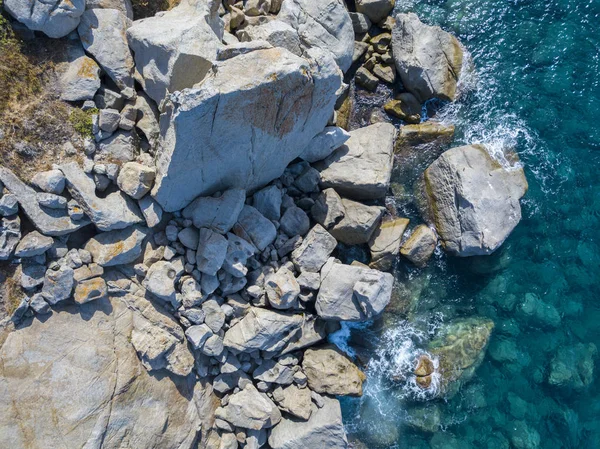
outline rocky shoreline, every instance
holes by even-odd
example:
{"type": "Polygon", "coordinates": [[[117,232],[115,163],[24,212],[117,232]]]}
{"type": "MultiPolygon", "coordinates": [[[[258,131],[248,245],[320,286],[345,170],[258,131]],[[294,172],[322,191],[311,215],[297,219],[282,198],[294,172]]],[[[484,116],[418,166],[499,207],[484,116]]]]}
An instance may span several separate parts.
{"type": "MultiPolygon", "coordinates": [[[[172,9],[135,21],[129,1],[34,2],[31,9],[19,0],[5,0],[5,11],[31,30],[69,40],[69,64],[61,75],[61,98],[90,115],[90,135],[70,147],[81,160],[64,159],[24,181],[7,167],[0,167],[0,257],[6,277],[2,299],[15,305],[2,323],[0,357],[0,398],[9,406],[0,410],[0,446],[175,448],[348,448],[338,396],[361,396],[365,376],[355,361],[327,340],[344,323],[376,320],[401,292],[392,272],[399,260],[424,268],[437,246],[456,257],[490,254],[500,247],[522,217],[519,202],[528,187],[521,166],[506,167],[491,157],[481,144],[447,149],[454,127],[422,117],[431,100],[454,101],[458,95],[467,52],[453,35],[423,23],[413,14],[393,14],[394,0],[358,0],[349,7],[340,0],[250,0],[246,1],[186,0],[172,9]],[[368,127],[350,128],[356,96],[376,92],[382,85],[393,90],[395,96],[371,112],[368,127]],[[424,223],[409,223],[387,199],[413,191],[424,223]],[[369,262],[342,263],[343,251],[358,246],[369,252],[369,262]]],[[[451,323],[417,362],[412,376],[419,387],[447,397],[472,376],[483,356],[494,323],[476,318],[451,323]]]]}

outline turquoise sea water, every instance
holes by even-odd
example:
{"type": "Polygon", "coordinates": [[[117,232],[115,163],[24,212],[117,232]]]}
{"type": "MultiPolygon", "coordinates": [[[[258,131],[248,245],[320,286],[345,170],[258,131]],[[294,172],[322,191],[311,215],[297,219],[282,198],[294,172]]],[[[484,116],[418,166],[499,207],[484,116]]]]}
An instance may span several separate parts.
{"type": "Polygon", "coordinates": [[[401,266],[397,276],[411,296],[410,321],[389,314],[379,323],[351,331],[349,345],[359,358],[370,361],[363,398],[343,399],[344,419],[355,447],[421,449],[517,448],[600,448],[600,367],[596,347],[600,348],[600,175],[600,0],[398,0],[396,11],[414,11],[427,23],[436,24],[457,35],[471,53],[475,66],[474,91],[440,113],[458,127],[454,145],[483,141],[493,151],[505,145],[514,146],[523,161],[530,188],[523,202],[523,219],[500,251],[484,260],[457,260],[439,253],[427,269],[419,270],[401,266]],[[423,400],[416,389],[390,382],[390,373],[410,370],[412,359],[444,322],[463,316],[489,317],[496,325],[484,360],[473,378],[451,400],[423,400]]]}

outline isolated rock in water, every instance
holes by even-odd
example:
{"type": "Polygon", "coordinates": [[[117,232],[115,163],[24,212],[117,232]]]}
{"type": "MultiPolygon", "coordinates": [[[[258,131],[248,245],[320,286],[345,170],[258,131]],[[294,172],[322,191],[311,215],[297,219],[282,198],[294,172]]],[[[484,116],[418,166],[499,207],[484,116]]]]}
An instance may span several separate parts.
{"type": "Polygon", "coordinates": [[[155,169],[135,162],[129,162],[122,165],[117,180],[117,184],[122,191],[134,199],[141,199],[145,194],[149,192],[153,184],[155,177],[155,169]]]}
{"type": "Polygon", "coordinates": [[[100,69],[94,60],[86,56],[82,56],[69,63],[66,71],[62,75],[60,80],[61,92],[60,99],[66,101],[77,101],[92,100],[97,91],[100,87],[101,83],[100,78],[100,69]]]}
{"type": "Polygon", "coordinates": [[[457,392],[461,385],[471,379],[484,358],[485,352],[494,324],[492,320],[476,317],[475,318],[459,319],[442,325],[435,338],[429,345],[428,349],[431,355],[438,358],[439,364],[438,370],[441,376],[439,394],[441,396],[451,397],[457,392]]]}
{"type": "Polygon", "coordinates": [[[12,194],[16,196],[21,208],[34,225],[42,234],[52,236],[58,236],[67,234],[73,232],[90,223],[86,217],[78,221],[72,221],[66,210],[56,209],[42,209],[38,203],[35,190],[24,183],[9,170],[0,166],[0,181],[12,194]]]}
{"type": "Polygon", "coordinates": [[[335,263],[325,265],[322,271],[321,286],[316,301],[316,310],[319,316],[328,320],[351,321],[363,321],[375,318],[381,314],[390,301],[394,279],[392,274],[358,266],[335,263]]]}
{"type": "Polygon", "coordinates": [[[208,228],[222,234],[228,233],[237,221],[240,213],[244,207],[246,196],[245,190],[241,189],[231,189],[226,191],[220,197],[200,197],[196,199],[183,210],[183,214],[184,218],[192,219],[194,226],[198,228],[208,228]]]}
{"type": "Polygon", "coordinates": [[[131,0],[86,0],[86,9],[114,9],[118,10],[125,15],[128,19],[133,19],[133,11],[132,4],[131,0]]]}
{"type": "Polygon", "coordinates": [[[598,352],[596,346],[592,343],[586,344],[578,343],[575,345],[563,346],[559,348],[551,362],[547,381],[551,385],[564,388],[571,388],[577,390],[583,389],[590,385],[594,379],[594,360],[597,356],[598,352]]]}
{"type": "Polygon", "coordinates": [[[343,1],[339,0],[318,1],[308,0],[285,0],[282,5],[278,19],[291,25],[297,32],[304,49],[317,48],[331,53],[340,69],[345,72],[351,66],[354,46],[354,31],[351,19],[343,1]]]}
{"type": "Polygon", "coordinates": [[[36,231],[32,231],[24,236],[17,246],[15,252],[15,256],[24,258],[37,256],[43,254],[54,245],[54,239],[43,235],[36,231]]]}
{"type": "Polygon", "coordinates": [[[135,21],[127,31],[127,39],[135,56],[136,67],[144,79],[144,90],[158,105],[164,99],[168,92],[172,93],[193,86],[203,80],[211,69],[214,61],[216,61],[217,49],[222,46],[223,31],[217,11],[219,3],[214,0],[206,1],[184,0],[176,7],[155,16],[135,21]]]}
{"type": "Polygon", "coordinates": [[[0,226],[0,260],[8,260],[12,255],[21,238],[20,221],[18,215],[7,217],[3,217],[0,226]]]}
{"type": "Polygon", "coordinates": [[[333,188],[342,196],[360,200],[377,199],[385,197],[389,187],[393,164],[393,156],[394,140],[396,133],[395,127],[389,123],[378,123],[350,132],[350,139],[327,158],[324,162],[325,167],[321,172],[321,185],[325,188],[333,188]]]}
{"type": "Polygon", "coordinates": [[[255,307],[251,307],[244,317],[238,323],[233,326],[225,333],[224,342],[225,347],[233,349],[241,352],[250,351],[257,349],[265,351],[274,352],[282,349],[295,335],[301,329],[304,319],[301,314],[291,314],[273,311],[267,309],[255,307]]]}
{"type": "Polygon", "coordinates": [[[20,22],[27,26],[30,30],[41,31],[51,38],[60,38],[65,36],[75,29],[80,22],[81,17],[86,7],[85,0],[57,0],[45,1],[33,0],[29,2],[25,2],[20,0],[8,0],[4,2],[4,8],[14,17],[20,22]]]}
{"type": "Polygon", "coordinates": [[[366,378],[363,372],[344,354],[334,345],[328,345],[320,348],[311,348],[306,350],[303,357],[302,368],[308,379],[308,384],[311,389],[319,393],[333,395],[343,395],[362,396],[362,384],[366,378]]]}
{"type": "Polygon", "coordinates": [[[270,428],[277,424],[281,419],[281,413],[277,407],[266,394],[260,392],[249,382],[241,391],[230,396],[228,404],[224,407],[222,415],[217,410],[217,417],[221,417],[228,422],[237,427],[259,430],[265,428],[270,428]]]}
{"type": "Polygon", "coordinates": [[[324,159],[330,155],[335,150],[342,146],[350,137],[350,133],[339,127],[328,126],[311,140],[300,156],[301,158],[310,163],[313,163],[324,159]]]}
{"type": "Polygon", "coordinates": [[[493,252],[501,245],[521,219],[521,212],[519,200],[527,191],[527,183],[522,167],[507,169],[491,157],[482,145],[471,145],[451,149],[442,154],[424,173],[423,193],[426,203],[426,217],[435,227],[445,250],[454,255],[461,256],[485,255],[493,252]]]}
{"type": "Polygon", "coordinates": [[[244,26],[244,28],[236,33],[241,42],[254,41],[264,41],[269,43],[274,47],[280,47],[288,50],[298,56],[302,56],[301,43],[298,34],[295,29],[288,24],[280,20],[272,20],[254,26],[252,25],[244,26]]]}
{"type": "Polygon", "coordinates": [[[370,238],[369,245],[371,256],[371,260],[370,267],[384,271],[390,271],[400,251],[400,243],[405,230],[408,225],[409,220],[405,218],[394,218],[396,219],[387,220],[381,223],[379,227],[370,238]]]}
{"type": "Polygon", "coordinates": [[[266,247],[274,241],[277,235],[277,230],[271,221],[266,218],[257,210],[251,206],[245,205],[239,215],[238,221],[234,227],[235,234],[249,242],[253,243],[257,247],[259,251],[263,251],[266,247]]]}
{"type": "Polygon", "coordinates": [[[437,242],[437,237],[434,231],[427,225],[418,225],[412,232],[409,237],[404,243],[400,249],[401,254],[415,265],[421,267],[425,266],[435,249],[437,242]]]}
{"type": "Polygon", "coordinates": [[[284,416],[279,424],[272,429],[268,441],[271,449],[294,449],[317,448],[321,447],[329,449],[346,449],[348,445],[343,424],[340,404],[337,399],[323,396],[321,409],[313,404],[311,417],[307,422],[293,417],[284,416]]]}
{"type": "Polygon", "coordinates": [[[432,98],[453,101],[456,95],[457,85],[461,71],[463,60],[463,50],[458,40],[452,35],[435,26],[424,25],[414,13],[398,14],[392,33],[392,44],[393,56],[397,72],[405,88],[414,95],[422,103],[432,98]]]}
{"type": "Polygon", "coordinates": [[[115,9],[87,9],[83,15],[78,28],[78,32],[85,50],[94,57],[103,69],[122,91],[127,88],[134,89],[133,80],[134,62],[126,38],[125,33],[131,22],[123,13],[115,9]]]}
{"type": "Polygon", "coordinates": [[[362,203],[346,199],[342,199],[342,203],[344,207],[344,217],[330,229],[330,232],[337,240],[349,245],[357,245],[367,243],[370,239],[378,225],[384,212],[384,208],[379,206],[368,206],[362,203]]]}
{"type": "Polygon", "coordinates": [[[326,263],[329,257],[337,245],[337,240],[328,233],[323,227],[317,224],[311,229],[302,242],[299,247],[294,250],[291,255],[291,259],[298,270],[302,271],[318,273],[323,265],[326,263]]]}
{"type": "Polygon", "coordinates": [[[134,262],[142,253],[142,245],[148,233],[148,229],[143,227],[133,226],[122,230],[117,230],[98,234],[86,243],[84,249],[90,252],[94,262],[103,267],[120,265],[134,262]]]}
{"type": "Polygon", "coordinates": [[[104,198],[100,198],[96,196],[94,179],[85,173],[78,164],[73,162],[63,165],[59,167],[65,176],[67,181],[67,185],[69,192],[100,231],[108,231],[118,229],[122,229],[143,221],[138,207],[133,200],[120,191],[111,193],[104,198]]]}
{"type": "Polygon", "coordinates": [[[364,14],[374,23],[378,23],[384,20],[392,10],[395,4],[395,0],[356,0],[356,10],[360,13],[364,14]]]}
{"type": "Polygon", "coordinates": [[[11,332],[0,350],[0,401],[7,406],[0,408],[0,446],[18,448],[33,447],[100,447],[111,449],[134,447],[153,449],[180,449],[193,447],[201,423],[214,413],[214,397],[211,389],[191,378],[170,377],[165,375],[150,376],[142,366],[130,342],[134,312],[127,309],[119,299],[104,299],[82,305],[73,304],[55,310],[50,320],[33,320],[30,325],[11,332]]]}
{"type": "Polygon", "coordinates": [[[197,87],[174,93],[167,97],[164,113],[161,117],[162,136],[157,156],[157,178],[152,194],[165,210],[172,211],[182,208],[198,196],[233,187],[251,189],[258,187],[280,176],[289,163],[299,155],[313,137],[321,131],[331,116],[340,82],[340,72],[326,55],[309,51],[306,57],[313,57],[311,64],[283,49],[275,48],[266,50],[259,50],[217,63],[215,72],[197,87]]]}

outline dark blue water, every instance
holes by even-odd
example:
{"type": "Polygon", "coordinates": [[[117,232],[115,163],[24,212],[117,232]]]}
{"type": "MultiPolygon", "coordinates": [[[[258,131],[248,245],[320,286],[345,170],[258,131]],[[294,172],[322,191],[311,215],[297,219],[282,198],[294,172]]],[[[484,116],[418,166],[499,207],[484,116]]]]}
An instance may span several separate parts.
{"type": "Polygon", "coordinates": [[[370,360],[364,398],[343,400],[345,422],[356,447],[422,449],[517,448],[600,448],[600,365],[596,347],[600,348],[600,175],[600,0],[499,0],[397,1],[397,11],[415,11],[424,22],[439,25],[455,34],[471,53],[476,68],[473,92],[441,113],[458,127],[455,144],[483,142],[494,152],[506,145],[515,147],[526,169],[530,189],[523,202],[523,219],[501,250],[484,261],[463,261],[437,254],[432,265],[423,271],[401,266],[398,276],[410,301],[408,320],[389,312],[382,323],[352,331],[351,346],[359,357],[370,360]],[[408,370],[413,358],[444,322],[471,315],[493,319],[495,327],[484,361],[473,378],[450,400],[423,400],[413,389],[389,383],[389,370],[408,370]]]}

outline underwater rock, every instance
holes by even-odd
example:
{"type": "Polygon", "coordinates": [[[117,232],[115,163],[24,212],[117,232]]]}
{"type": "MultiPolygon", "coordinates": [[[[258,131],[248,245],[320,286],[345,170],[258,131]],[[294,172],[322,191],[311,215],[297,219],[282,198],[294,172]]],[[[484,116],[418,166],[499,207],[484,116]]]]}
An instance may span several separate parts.
{"type": "Polygon", "coordinates": [[[583,389],[590,385],[594,379],[594,360],[598,354],[596,346],[592,343],[586,344],[578,343],[573,346],[564,346],[559,348],[552,360],[550,364],[550,370],[547,381],[551,385],[563,388],[569,388],[577,390],[583,389]]]}

